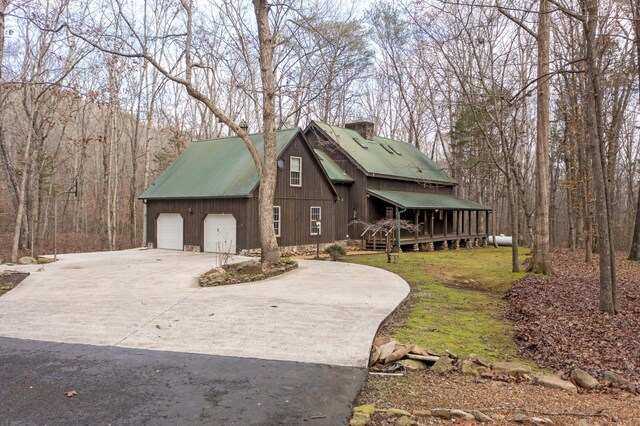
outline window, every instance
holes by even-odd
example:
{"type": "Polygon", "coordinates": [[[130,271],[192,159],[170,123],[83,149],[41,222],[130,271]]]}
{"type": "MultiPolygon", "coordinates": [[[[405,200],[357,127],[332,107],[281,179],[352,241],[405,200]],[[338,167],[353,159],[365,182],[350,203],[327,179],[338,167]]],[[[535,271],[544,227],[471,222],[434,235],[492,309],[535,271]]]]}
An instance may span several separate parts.
{"type": "Polygon", "coordinates": [[[393,219],[394,213],[394,208],[392,207],[387,207],[386,210],[386,219],[393,219]]]}
{"type": "Polygon", "coordinates": [[[280,237],[281,227],[280,225],[281,223],[280,206],[273,206],[273,219],[274,229],[276,237],[280,237]]]}
{"type": "Polygon", "coordinates": [[[310,212],[310,234],[313,235],[320,235],[320,227],[318,222],[321,220],[321,207],[311,207],[310,212]]]}
{"type": "Polygon", "coordinates": [[[302,157],[298,157],[290,156],[290,186],[299,187],[301,186],[301,179],[302,167],[301,165],[302,161],[302,157]]]}

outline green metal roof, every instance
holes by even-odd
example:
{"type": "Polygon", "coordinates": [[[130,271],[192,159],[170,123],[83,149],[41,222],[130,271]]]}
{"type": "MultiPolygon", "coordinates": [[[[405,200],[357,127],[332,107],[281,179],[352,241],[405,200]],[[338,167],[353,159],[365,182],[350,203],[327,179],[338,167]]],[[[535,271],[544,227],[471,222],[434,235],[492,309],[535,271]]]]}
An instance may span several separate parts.
{"type": "Polygon", "coordinates": [[[321,165],[332,182],[341,183],[349,183],[354,182],[354,179],[349,176],[340,166],[324,152],[320,150],[316,149],[314,150],[320,161],[321,165]]]}
{"type": "MultiPolygon", "coordinates": [[[[248,196],[255,188],[259,181],[259,177],[253,160],[244,142],[237,135],[224,138],[193,142],[186,149],[153,183],[139,198],[144,199],[208,198],[248,196]]],[[[276,131],[276,147],[277,155],[279,157],[300,130],[300,128],[276,131]]],[[[250,139],[262,158],[264,158],[264,143],[262,133],[250,135],[250,139]]]]}
{"type": "Polygon", "coordinates": [[[367,140],[357,132],[353,130],[329,125],[319,121],[313,121],[327,136],[331,138],[370,175],[379,175],[416,180],[442,183],[453,185],[457,183],[434,162],[413,145],[405,142],[374,136],[372,140],[367,140]]]}
{"type": "Polygon", "coordinates": [[[373,190],[367,190],[371,195],[402,208],[421,209],[462,210],[470,210],[491,211],[491,208],[480,204],[453,196],[439,194],[419,193],[399,191],[373,190]]]}

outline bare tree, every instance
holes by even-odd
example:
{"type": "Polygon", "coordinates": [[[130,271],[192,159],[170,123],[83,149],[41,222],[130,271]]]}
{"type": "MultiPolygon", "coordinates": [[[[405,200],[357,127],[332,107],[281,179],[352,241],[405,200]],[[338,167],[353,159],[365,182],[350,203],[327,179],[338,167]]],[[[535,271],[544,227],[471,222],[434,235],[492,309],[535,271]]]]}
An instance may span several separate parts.
{"type": "Polygon", "coordinates": [[[593,172],[594,186],[596,194],[596,217],[598,225],[599,237],[598,241],[600,253],[600,308],[604,313],[615,314],[617,310],[616,299],[616,278],[615,255],[611,233],[610,196],[606,173],[606,159],[603,154],[604,150],[604,139],[602,117],[602,104],[599,73],[596,56],[596,40],[598,21],[599,4],[598,0],[581,0],[582,23],[585,40],[585,49],[586,57],[585,66],[587,79],[586,114],[591,124],[587,129],[588,133],[589,151],[593,172]]]}
{"type": "MultiPolygon", "coordinates": [[[[116,50],[106,45],[102,39],[89,35],[67,24],[65,26],[73,35],[105,53],[127,58],[142,58],[168,79],[182,86],[190,97],[204,104],[219,121],[227,125],[242,139],[251,155],[260,178],[258,203],[259,215],[259,230],[263,263],[279,263],[280,253],[273,227],[271,215],[276,182],[275,99],[276,91],[274,69],[274,51],[279,42],[277,30],[273,31],[270,15],[273,7],[264,0],[254,0],[253,5],[257,26],[261,83],[261,97],[264,146],[264,152],[259,153],[251,141],[247,132],[233,119],[209,96],[196,85],[196,74],[204,65],[194,60],[194,54],[198,54],[194,44],[194,3],[189,0],[181,0],[181,7],[186,26],[184,35],[179,36],[184,53],[181,58],[183,72],[177,72],[175,65],[169,68],[163,65],[163,59],[153,55],[152,46],[145,45],[144,41],[130,19],[125,13],[123,5],[118,2],[116,6],[116,16],[129,30],[137,48],[128,42],[123,43],[129,47],[128,51],[116,50]]],[[[278,10],[287,6],[276,6],[278,10]]]]}
{"type": "Polygon", "coordinates": [[[538,19],[537,44],[538,49],[537,66],[537,76],[539,80],[537,85],[536,148],[536,201],[533,252],[529,270],[534,273],[551,274],[551,267],[549,259],[549,180],[548,175],[550,123],[550,94],[549,59],[551,19],[549,0],[540,0],[540,7],[538,19]]]}
{"type": "Polygon", "coordinates": [[[83,55],[82,51],[67,50],[67,55],[60,60],[56,60],[57,64],[52,64],[52,56],[55,60],[60,54],[51,52],[55,47],[56,37],[55,33],[43,31],[39,28],[46,26],[58,26],[68,5],[63,3],[41,12],[44,22],[38,23],[37,27],[32,29],[35,33],[35,45],[25,50],[25,62],[29,65],[23,71],[23,98],[22,102],[28,127],[26,130],[20,172],[20,179],[18,187],[18,199],[11,255],[12,263],[17,261],[20,238],[25,213],[27,206],[27,193],[29,178],[34,174],[30,169],[33,165],[33,156],[32,145],[35,137],[42,136],[37,134],[37,119],[42,107],[46,94],[53,89],[66,77],[79,61],[83,55]],[[51,68],[55,67],[57,72],[53,72],[51,68]]]}
{"type": "MultiPolygon", "coordinates": [[[[637,67],[636,69],[639,87],[640,85],[640,0],[630,0],[630,4],[634,21],[634,39],[636,50],[636,55],[637,67]]],[[[630,252],[628,259],[637,261],[640,260],[640,183],[638,186],[638,196],[636,209],[635,222],[633,230],[632,240],[630,252]]],[[[640,100],[640,90],[639,92],[639,102],[640,100]]]]}

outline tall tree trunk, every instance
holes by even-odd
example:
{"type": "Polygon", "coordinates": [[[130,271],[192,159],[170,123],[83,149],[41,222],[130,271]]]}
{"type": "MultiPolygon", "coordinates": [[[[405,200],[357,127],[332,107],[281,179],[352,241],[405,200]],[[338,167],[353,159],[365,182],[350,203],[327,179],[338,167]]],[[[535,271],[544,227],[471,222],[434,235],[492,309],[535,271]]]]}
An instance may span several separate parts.
{"type": "MultiPolygon", "coordinates": [[[[640,183],[639,181],[637,208],[636,206],[635,224],[633,232],[632,242],[630,252],[628,259],[631,260],[640,260],[640,183]]],[[[640,84],[640,0],[635,0],[635,4],[632,3],[633,10],[635,37],[636,55],[637,65],[638,81],[640,84]]],[[[639,93],[639,100],[640,98],[640,91],[639,93]]]]}
{"type": "MultiPolygon", "coordinates": [[[[26,212],[27,190],[27,184],[28,182],[31,148],[33,133],[32,131],[28,131],[26,137],[24,148],[24,152],[22,160],[21,176],[18,191],[18,203],[15,222],[11,254],[11,261],[16,264],[18,257],[18,252],[23,218],[26,212]]],[[[29,117],[29,123],[33,122],[32,121],[31,117],[29,117]]],[[[30,110],[33,111],[33,102],[30,110]]]]}
{"type": "Polygon", "coordinates": [[[519,202],[517,192],[513,184],[512,171],[510,165],[507,164],[506,169],[507,173],[506,174],[507,196],[508,205],[510,216],[512,239],[512,272],[520,272],[519,259],[519,202]]]}
{"type": "Polygon", "coordinates": [[[628,259],[636,261],[640,260],[640,183],[639,181],[638,190],[638,200],[636,210],[635,223],[632,242],[630,252],[628,259]]]}
{"type": "Polygon", "coordinates": [[[586,46],[587,101],[586,106],[588,121],[587,129],[593,174],[596,204],[596,217],[598,228],[598,233],[600,276],[600,310],[610,314],[615,314],[617,310],[616,301],[616,278],[614,253],[611,238],[611,222],[609,196],[603,154],[603,147],[604,139],[602,130],[601,97],[596,57],[596,36],[598,17],[598,0],[583,0],[584,18],[583,24],[586,46]]]}
{"type": "Polygon", "coordinates": [[[537,40],[538,46],[537,73],[538,82],[537,89],[537,114],[536,125],[537,129],[536,150],[536,201],[532,259],[529,269],[532,273],[551,274],[551,269],[549,258],[549,195],[548,172],[550,121],[550,89],[549,64],[550,34],[550,10],[548,0],[540,0],[537,40]]]}
{"type": "Polygon", "coordinates": [[[260,181],[258,202],[259,214],[259,231],[261,247],[261,262],[266,263],[276,263],[280,261],[280,250],[278,246],[273,225],[273,205],[275,193],[277,170],[276,160],[275,111],[275,93],[276,87],[275,82],[273,58],[275,46],[275,41],[271,32],[269,18],[269,3],[265,0],[253,0],[258,29],[260,52],[260,63],[263,93],[263,121],[264,159],[260,181]]]}
{"type": "MultiPolygon", "coordinates": [[[[5,182],[11,195],[11,198],[14,209],[17,213],[19,202],[19,184],[16,180],[12,170],[9,154],[6,148],[4,137],[3,119],[0,117],[0,162],[6,179],[5,182]]],[[[5,10],[10,1],[6,0],[0,0],[0,110],[4,110],[4,103],[6,99],[2,84],[3,78],[2,72],[3,66],[4,41],[5,27],[5,10]]],[[[28,218],[25,210],[22,216],[21,223],[19,246],[25,249],[29,236],[28,218]]]]}
{"type": "MultiPolygon", "coordinates": [[[[145,142],[145,161],[143,182],[143,186],[145,189],[148,187],[150,174],[150,137],[153,117],[155,112],[156,92],[158,73],[154,71],[153,75],[152,82],[149,92],[151,97],[148,99],[144,138],[145,142]]],[[[146,246],[148,243],[148,238],[147,229],[148,225],[147,220],[147,205],[145,202],[144,206],[142,231],[142,246],[146,246]]]]}

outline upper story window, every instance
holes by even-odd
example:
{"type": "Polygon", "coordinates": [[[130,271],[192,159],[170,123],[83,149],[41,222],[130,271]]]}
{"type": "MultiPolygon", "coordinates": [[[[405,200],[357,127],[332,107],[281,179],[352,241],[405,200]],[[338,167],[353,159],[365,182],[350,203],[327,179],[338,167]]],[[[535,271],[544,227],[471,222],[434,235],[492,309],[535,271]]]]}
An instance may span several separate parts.
{"type": "Polygon", "coordinates": [[[299,187],[301,186],[302,164],[302,158],[300,157],[290,156],[290,186],[299,187]]]}

